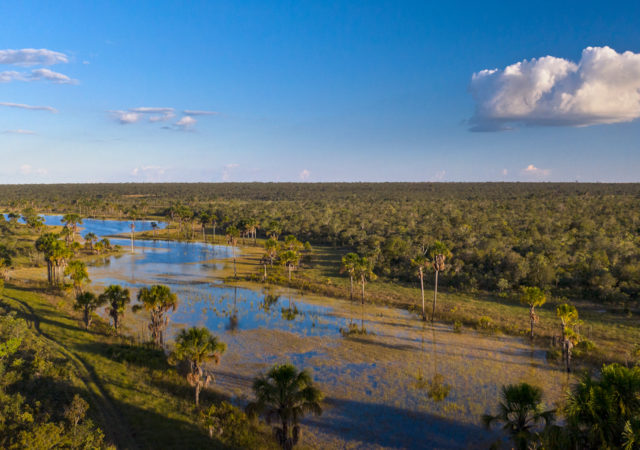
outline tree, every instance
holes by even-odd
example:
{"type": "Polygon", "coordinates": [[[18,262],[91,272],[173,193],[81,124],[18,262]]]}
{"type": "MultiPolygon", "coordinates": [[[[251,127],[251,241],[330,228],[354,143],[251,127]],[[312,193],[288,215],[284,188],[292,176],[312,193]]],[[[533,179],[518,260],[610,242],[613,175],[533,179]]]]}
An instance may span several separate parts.
{"type": "Polygon", "coordinates": [[[151,228],[152,228],[154,240],[156,237],[158,225],[158,223],[154,221],[153,220],[150,224],[151,228]]]}
{"type": "Polygon", "coordinates": [[[282,227],[280,223],[274,220],[271,220],[267,226],[266,231],[268,237],[272,238],[277,241],[279,237],[282,232],[282,227]]]}
{"type": "Polygon", "coordinates": [[[212,236],[213,240],[213,244],[215,244],[216,238],[216,232],[217,224],[219,219],[216,213],[212,212],[210,212],[210,221],[212,225],[212,229],[213,233],[212,236]]]}
{"type": "Polygon", "coordinates": [[[288,272],[288,279],[291,280],[292,276],[292,272],[298,265],[300,258],[300,256],[298,252],[294,250],[285,250],[280,253],[279,258],[281,264],[287,268],[288,272]]]}
{"type": "Polygon", "coordinates": [[[137,299],[141,304],[133,306],[133,311],[136,312],[143,308],[151,313],[151,322],[149,326],[155,346],[163,347],[164,343],[164,332],[168,324],[169,319],[166,315],[167,312],[176,310],[178,303],[178,299],[176,294],[172,293],[169,287],[162,285],[154,285],[150,288],[144,287],[139,290],[137,299]]]}
{"type": "Polygon", "coordinates": [[[71,236],[69,238],[68,245],[74,240],[78,230],[78,224],[82,224],[82,220],[81,216],[75,213],[69,213],[62,216],[62,221],[65,225],[71,232],[71,236]]]}
{"type": "Polygon", "coordinates": [[[66,262],[72,255],[72,253],[68,246],[63,241],[59,240],[55,234],[51,233],[45,233],[38,238],[35,243],[36,249],[44,254],[45,261],[47,262],[47,271],[48,281],[51,285],[58,284],[61,280],[61,272],[66,266],[66,262]]]}
{"type": "Polygon", "coordinates": [[[573,327],[579,323],[578,316],[578,312],[575,306],[565,303],[558,306],[556,310],[556,313],[561,322],[562,328],[562,350],[563,358],[567,372],[571,372],[571,355],[572,349],[576,342],[577,335],[573,327]]]}
{"type": "Polygon", "coordinates": [[[203,212],[199,215],[198,219],[201,225],[202,232],[203,242],[206,242],[206,232],[205,228],[207,224],[211,221],[211,218],[208,212],[203,212]]]}
{"type": "Polygon", "coordinates": [[[546,295],[540,288],[536,287],[531,287],[523,286],[520,301],[523,304],[529,306],[530,324],[530,336],[532,340],[534,336],[534,324],[538,322],[538,317],[535,313],[535,307],[543,306],[546,302],[546,295]]]}
{"type": "Polygon", "coordinates": [[[501,394],[502,400],[499,405],[499,411],[497,415],[482,415],[482,421],[489,430],[494,423],[502,423],[502,429],[511,436],[515,448],[519,450],[527,450],[530,443],[537,437],[534,429],[544,422],[546,427],[554,421],[554,411],[543,411],[541,407],[542,392],[540,388],[524,383],[503,386],[501,394]]]}
{"type": "Polygon", "coordinates": [[[215,336],[205,327],[192,327],[186,330],[182,329],[177,337],[175,349],[170,358],[173,362],[182,361],[186,362],[189,367],[189,372],[186,378],[190,384],[195,387],[195,403],[199,406],[199,398],[201,389],[209,384],[212,376],[204,374],[202,365],[208,361],[212,361],[218,364],[220,359],[221,354],[225,351],[226,345],[215,336]]]}
{"type": "Polygon", "coordinates": [[[360,279],[361,287],[361,301],[364,306],[365,294],[365,285],[367,280],[375,280],[377,277],[373,271],[373,263],[374,262],[363,256],[358,261],[355,268],[355,276],[360,279]]]}
{"type": "Polygon", "coordinates": [[[98,241],[98,237],[94,232],[90,232],[85,235],[84,240],[85,238],[85,243],[89,245],[90,251],[93,252],[94,250],[94,244],[98,241]]]}
{"type": "Polygon", "coordinates": [[[425,257],[422,254],[411,260],[413,266],[418,268],[418,277],[420,281],[421,292],[422,306],[422,317],[425,322],[426,320],[425,298],[424,291],[424,269],[430,265],[430,261],[425,257]]]}
{"type": "Polygon", "coordinates": [[[438,280],[439,271],[445,270],[446,266],[445,265],[446,258],[451,257],[451,253],[448,247],[442,241],[435,241],[429,250],[429,252],[435,272],[434,297],[432,309],[432,315],[431,320],[434,321],[437,302],[438,280]]]}
{"type": "Polygon", "coordinates": [[[233,258],[233,262],[234,278],[237,278],[236,259],[236,248],[238,241],[239,235],[240,235],[239,231],[234,225],[227,227],[226,232],[227,244],[232,246],[233,258]]]}
{"type": "Polygon", "coordinates": [[[342,262],[341,266],[340,273],[348,273],[350,278],[350,299],[353,300],[353,282],[356,272],[356,268],[360,260],[360,256],[352,252],[347,254],[342,257],[342,262]]]}
{"type": "Polygon", "coordinates": [[[602,366],[601,375],[594,377],[588,373],[584,374],[578,383],[574,385],[568,395],[564,411],[570,436],[575,440],[573,448],[597,449],[604,448],[620,448],[631,443],[630,449],[637,448],[637,442],[634,447],[635,436],[640,430],[640,367],[636,366],[629,368],[616,364],[602,366]]]}
{"type": "Polygon", "coordinates": [[[305,370],[299,371],[291,364],[275,365],[265,374],[254,379],[253,388],[256,400],[248,405],[248,410],[252,413],[264,414],[266,421],[270,424],[276,419],[281,425],[274,427],[274,434],[281,448],[288,450],[298,443],[300,435],[300,428],[299,423],[305,414],[310,413],[321,416],[322,410],[320,403],[323,397],[321,391],[314,386],[310,374],[305,370]]]}
{"type": "Polygon", "coordinates": [[[64,274],[70,278],[71,278],[73,285],[74,293],[76,297],[83,293],[83,286],[91,281],[89,277],[85,262],[79,261],[71,261],[65,269],[64,274]]]}
{"type": "Polygon", "coordinates": [[[76,300],[73,306],[75,310],[83,312],[83,319],[86,329],[88,329],[92,322],[92,313],[99,307],[104,305],[106,300],[101,296],[97,296],[91,292],[83,292],[76,295],[76,300]]]}
{"type": "Polygon", "coordinates": [[[270,262],[270,265],[273,266],[273,262],[275,259],[277,255],[278,249],[278,243],[275,239],[271,238],[270,238],[265,241],[264,247],[265,245],[265,253],[270,262]]]}
{"type": "Polygon", "coordinates": [[[125,312],[127,304],[131,302],[129,290],[118,285],[109,285],[98,299],[108,305],[108,313],[113,320],[113,324],[116,334],[119,332],[120,324],[125,312]]]}
{"type": "Polygon", "coordinates": [[[4,245],[0,245],[0,279],[6,280],[8,276],[8,272],[11,266],[13,261],[13,257],[15,252],[11,250],[4,245]]]}

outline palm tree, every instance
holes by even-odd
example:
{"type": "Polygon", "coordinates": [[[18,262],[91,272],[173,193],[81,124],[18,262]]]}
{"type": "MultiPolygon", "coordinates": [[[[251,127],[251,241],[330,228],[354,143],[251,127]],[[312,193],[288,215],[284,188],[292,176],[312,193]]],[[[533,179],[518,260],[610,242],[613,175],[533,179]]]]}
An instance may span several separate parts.
{"type": "Polygon", "coordinates": [[[568,395],[564,412],[570,434],[577,440],[575,448],[621,448],[631,442],[631,448],[638,448],[633,446],[634,437],[639,427],[638,419],[640,415],[640,366],[629,368],[616,364],[604,365],[599,376],[593,377],[587,372],[583,375],[578,383],[574,385],[568,395]]]}
{"type": "Polygon", "coordinates": [[[169,319],[165,314],[176,309],[178,304],[178,299],[176,294],[172,293],[169,287],[162,285],[154,285],[150,288],[144,287],[139,290],[137,298],[141,304],[133,306],[133,311],[136,312],[143,308],[151,313],[151,322],[149,326],[155,346],[163,347],[164,343],[164,332],[168,324],[169,319]]]}
{"type": "Polygon", "coordinates": [[[520,302],[525,305],[529,306],[530,318],[530,336],[532,340],[534,336],[534,324],[538,322],[538,317],[535,313],[535,307],[539,307],[546,303],[546,296],[540,288],[536,287],[532,287],[522,286],[522,293],[520,298],[520,302]]]}
{"type": "Polygon", "coordinates": [[[511,436],[516,449],[526,450],[529,444],[536,436],[535,429],[543,422],[546,426],[551,424],[554,419],[554,411],[542,411],[541,404],[542,392],[540,388],[525,383],[503,386],[501,395],[502,399],[499,405],[499,411],[497,415],[482,415],[482,421],[488,430],[495,423],[503,423],[502,429],[511,436]]]}
{"type": "Polygon", "coordinates": [[[98,241],[98,237],[94,232],[90,232],[85,235],[84,240],[85,238],[85,243],[89,245],[90,251],[93,252],[94,250],[94,244],[98,241]]]}
{"type": "Polygon", "coordinates": [[[355,276],[359,278],[361,283],[361,301],[364,306],[365,294],[365,286],[367,279],[374,281],[377,277],[373,271],[373,262],[365,257],[361,257],[357,263],[355,269],[355,276]]]}
{"type": "Polygon", "coordinates": [[[290,282],[292,276],[292,272],[298,265],[300,258],[300,256],[298,252],[294,250],[285,250],[279,254],[279,259],[281,264],[287,268],[288,272],[288,278],[290,282]]]}
{"type": "Polygon", "coordinates": [[[227,227],[226,232],[227,244],[232,246],[233,258],[233,262],[234,278],[237,278],[236,259],[236,247],[238,242],[239,234],[239,230],[235,226],[231,225],[231,226],[227,227]]]}
{"type": "Polygon", "coordinates": [[[566,369],[567,372],[571,372],[571,353],[577,337],[577,335],[573,327],[579,323],[578,316],[578,312],[575,306],[564,303],[558,306],[556,310],[556,314],[560,319],[562,327],[562,351],[566,369]]]}
{"type": "Polygon", "coordinates": [[[253,388],[256,400],[248,405],[249,412],[263,414],[270,425],[276,419],[281,425],[274,427],[274,434],[281,448],[288,450],[298,443],[300,435],[300,428],[299,423],[305,414],[310,412],[316,415],[322,415],[322,409],[320,403],[323,397],[321,391],[314,386],[310,374],[305,370],[299,371],[291,364],[275,365],[265,374],[254,379],[253,388]]]}
{"type": "Polygon", "coordinates": [[[3,245],[0,245],[0,280],[4,280],[8,279],[8,272],[12,264],[15,251],[12,250],[3,245]]]}
{"type": "Polygon", "coordinates": [[[123,318],[127,304],[130,303],[130,294],[129,290],[118,285],[109,285],[99,297],[99,301],[106,303],[108,306],[108,313],[113,320],[113,324],[116,334],[118,334],[122,317],[123,318]]]}
{"type": "Polygon", "coordinates": [[[206,242],[206,237],[205,228],[207,224],[211,221],[211,217],[209,216],[208,212],[203,212],[199,215],[198,219],[201,225],[202,232],[203,242],[206,242]]]}
{"type": "MultiPolygon", "coordinates": [[[[81,216],[75,213],[67,213],[62,218],[62,223],[65,223],[65,226],[70,229],[71,233],[70,240],[74,239],[78,229],[78,224],[82,224],[82,220],[81,216]]],[[[70,241],[66,243],[70,245],[70,241]]]]}
{"type": "Polygon", "coordinates": [[[438,280],[439,272],[446,269],[445,262],[446,258],[451,257],[451,253],[448,247],[442,241],[435,241],[431,247],[429,252],[435,272],[434,297],[432,308],[432,315],[431,320],[434,321],[437,302],[438,280]]]}
{"type": "Polygon", "coordinates": [[[265,253],[270,262],[270,265],[273,266],[273,262],[277,255],[278,247],[278,243],[275,239],[271,238],[269,238],[265,243],[265,253]]]}
{"type": "Polygon", "coordinates": [[[199,398],[201,389],[210,383],[211,375],[204,375],[203,364],[208,361],[219,363],[221,354],[225,351],[226,345],[215,336],[205,327],[192,327],[186,330],[182,329],[177,337],[175,349],[170,358],[173,361],[185,361],[189,366],[189,372],[186,378],[190,384],[195,387],[195,403],[199,406],[199,398]]]}
{"type": "Polygon", "coordinates": [[[277,241],[278,241],[279,236],[282,232],[282,227],[279,222],[273,220],[269,222],[269,223],[266,230],[268,237],[272,238],[277,241]]]}
{"type": "Polygon", "coordinates": [[[153,220],[150,224],[152,228],[154,240],[156,237],[158,225],[158,223],[154,221],[153,220]]]}
{"type": "Polygon", "coordinates": [[[350,300],[354,299],[353,298],[353,282],[356,271],[356,268],[360,258],[356,253],[351,252],[347,254],[342,257],[342,262],[341,266],[340,273],[348,273],[350,278],[350,300]]]}
{"type": "Polygon", "coordinates": [[[216,238],[216,230],[218,219],[218,217],[216,213],[212,212],[210,212],[210,221],[212,225],[213,233],[212,238],[213,236],[213,244],[215,244],[216,238]]]}
{"type": "Polygon", "coordinates": [[[65,269],[64,274],[70,278],[71,278],[73,285],[74,293],[76,297],[83,293],[83,285],[89,283],[90,281],[87,269],[85,263],[81,261],[71,261],[65,269]]]}
{"type": "Polygon", "coordinates": [[[422,317],[425,322],[426,320],[425,300],[424,289],[424,269],[429,266],[430,262],[427,258],[422,255],[419,255],[411,261],[412,265],[418,268],[418,276],[420,280],[421,293],[422,303],[422,317]]]}
{"type": "Polygon", "coordinates": [[[83,321],[87,330],[91,324],[92,320],[92,314],[97,308],[105,304],[105,299],[101,296],[97,296],[91,292],[85,292],[77,295],[76,300],[73,306],[74,310],[83,311],[83,321]]]}

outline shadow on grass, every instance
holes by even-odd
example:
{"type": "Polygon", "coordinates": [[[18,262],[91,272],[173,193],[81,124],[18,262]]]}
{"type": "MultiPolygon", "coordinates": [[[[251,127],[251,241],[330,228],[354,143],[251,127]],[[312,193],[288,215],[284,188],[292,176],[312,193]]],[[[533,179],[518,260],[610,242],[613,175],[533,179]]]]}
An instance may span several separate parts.
{"type": "Polygon", "coordinates": [[[446,419],[429,413],[409,410],[387,405],[327,397],[324,402],[326,415],[318,417],[312,416],[305,418],[303,424],[317,428],[320,431],[341,439],[358,441],[367,446],[378,446],[398,448],[433,449],[488,448],[495,439],[496,435],[477,425],[463,423],[446,419]]]}

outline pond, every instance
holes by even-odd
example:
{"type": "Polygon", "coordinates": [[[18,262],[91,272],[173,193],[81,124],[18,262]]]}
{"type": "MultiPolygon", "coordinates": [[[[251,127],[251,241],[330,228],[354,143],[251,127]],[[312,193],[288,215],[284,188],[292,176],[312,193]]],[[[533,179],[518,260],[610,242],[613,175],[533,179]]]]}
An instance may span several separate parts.
{"type": "MultiPolygon", "coordinates": [[[[207,326],[229,345],[219,366],[212,369],[216,378],[215,387],[230,395],[238,405],[245,403],[250,395],[252,378],[272,365],[288,361],[312,371],[314,379],[326,394],[324,415],[305,419],[304,443],[316,448],[461,448],[487,448],[498,436],[479,426],[481,414],[495,410],[502,384],[525,381],[543,387],[548,407],[567,386],[569,379],[557,367],[546,362],[544,352],[531,346],[527,340],[484,334],[469,329],[457,334],[448,324],[426,324],[408,311],[310,295],[283,288],[252,285],[225,286],[218,274],[230,263],[231,247],[199,243],[136,240],[133,250],[95,262],[89,269],[95,290],[113,283],[131,287],[133,297],[141,286],[157,283],[167,284],[180,298],[179,308],[171,315],[170,336],[186,325],[207,326]],[[366,333],[344,338],[341,333],[351,323],[364,326],[366,333]],[[436,386],[446,393],[442,399],[432,395],[436,386]]],[[[129,232],[129,222],[83,220],[84,232],[93,232],[101,236],[129,232]]],[[[134,334],[148,338],[147,314],[128,312],[125,323],[134,334]]],[[[130,241],[124,238],[111,238],[112,242],[127,248],[130,241]]],[[[46,222],[58,225],[60,216],[49,216],[46,222]]],[[[141,222],[137,230],[143,230],[148,222],[141,222]]]]}

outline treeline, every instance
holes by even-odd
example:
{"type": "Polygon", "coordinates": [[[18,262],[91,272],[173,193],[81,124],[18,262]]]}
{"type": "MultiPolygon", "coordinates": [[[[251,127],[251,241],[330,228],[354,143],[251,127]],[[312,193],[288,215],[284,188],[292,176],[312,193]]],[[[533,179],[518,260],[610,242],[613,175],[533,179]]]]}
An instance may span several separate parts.
{"type": "Polygon", "coordinates": [[[538,286],[559,296],[621,302],[636,301],[640,293],[640,241],[637,236],[640,225],[640,184],[520,183],[327,183],[323,184],[279,183],[232,183],[227,184],[140,184],[21,186],[0,186],[0,197],[9,211],[33,206],[41,211],[74,212],[90,215],[109,214],[116,217],[175,217],[176,211],[188,212],[179,218],[197,224],[205,212],[211,221],[204,226],[225,228],[232,225],[240,229],[249,221],[255,224],[254,233],[265,238],[275,222],[283,235],[293,234],[302,241],[338,247],[366,256],[373,262],[375,274],[390,280],[416,281],[411,261],[422,254],[437,240],[445,243],[453,254],[440,279],[450,287],[467,291],[479,290],[498,292],[510,291],[525,285],[538,286]]]}

